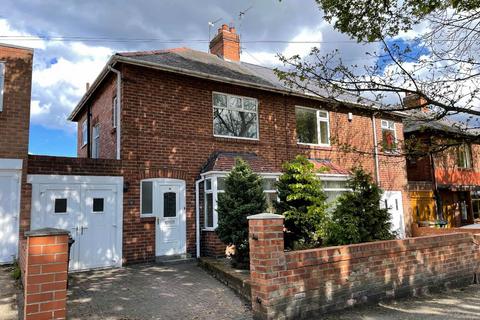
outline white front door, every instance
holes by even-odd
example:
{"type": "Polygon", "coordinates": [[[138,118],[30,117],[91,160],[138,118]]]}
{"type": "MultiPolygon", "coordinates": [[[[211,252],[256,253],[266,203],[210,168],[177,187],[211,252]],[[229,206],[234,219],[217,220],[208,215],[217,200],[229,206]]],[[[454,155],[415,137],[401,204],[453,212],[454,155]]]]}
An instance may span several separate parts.
{"type": "Polygon", "coordinates": [[[177,255],[186,253],[185,228],[186,224],[185,211],[185,186],[176,184],[168,185],[157,184],[156,193],[156,198],[155,200],[157,205],[156,220],[156,256],[177,255]]]}
{"type": "Polygon", "coordinates": [[[18,247],[19,219],[20,184],[21,171],[6,171],[0,170],[0,264],[7,263],[12,263],[15,259],[17,255],[18,247]]]}
{"type": "Polygon", "coordinates": [[[74,271],[115,266],[121,266],[122,216],[122,193],[123,179],[119,177],[109,177],[29,176],[29,180],[32,184],[32,217],[31,230],[47,227],[57,228],[70,231],[71,236],[75,241],[71,249],[69,270],[74,271]],[[110,180],[112,184],[105,184],[110,180]]]}
{"type": "Polygon", "coordinates": [[[402,191],[385,191],[382,197],[381,204],[381,208],[388,208],[391,215],[391,230],[396,233],[398,238],[405,238],[405,231],[403,211],[402,196],[402,191]]]}

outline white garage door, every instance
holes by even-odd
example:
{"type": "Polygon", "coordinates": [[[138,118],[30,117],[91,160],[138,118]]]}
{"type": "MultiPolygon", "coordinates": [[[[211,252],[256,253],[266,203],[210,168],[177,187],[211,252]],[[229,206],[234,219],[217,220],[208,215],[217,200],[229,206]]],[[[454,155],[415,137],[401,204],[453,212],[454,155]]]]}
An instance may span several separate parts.
{"type": "Polygon", "coordinates": [[[123,177],[59,176],[28,175],[28,180],[32,185],[32,218],[31,229],[50,227],[64,229],[70,231],[72,237],[75,241],[70,254],[70,270],[74,271],[106,267],[121,266],[122,252],[122,223],[123,177]]]}
{"type": "Polygon", "coordinates": [[[21,174],[22,160],[11,159],[0,159],[0,264],[11,263],[15,260],[18,250],[19,217],[20,199],[20,190],[21,174]]]}

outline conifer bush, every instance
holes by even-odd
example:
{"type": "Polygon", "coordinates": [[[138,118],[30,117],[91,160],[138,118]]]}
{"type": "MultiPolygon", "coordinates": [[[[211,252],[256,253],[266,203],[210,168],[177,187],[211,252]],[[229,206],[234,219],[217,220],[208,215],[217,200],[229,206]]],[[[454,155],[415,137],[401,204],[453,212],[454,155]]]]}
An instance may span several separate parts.
{"type": "Polygon", "coordinates": [[[218,218],[218,225],[216,232],[220,239],[228,246],[234,246],[233,254],[231,256],[233,266],[239,268],[249,268],[249,262],[248,223],[247,216],[261,213],[266,211],[267,206],[265,196],[263,191],[262,178],[254,172],[246,162],[240,159],[236,159],[235,165],[225,179],[225,192],[218,195],[218,202],[217,206],[218,218]]]}

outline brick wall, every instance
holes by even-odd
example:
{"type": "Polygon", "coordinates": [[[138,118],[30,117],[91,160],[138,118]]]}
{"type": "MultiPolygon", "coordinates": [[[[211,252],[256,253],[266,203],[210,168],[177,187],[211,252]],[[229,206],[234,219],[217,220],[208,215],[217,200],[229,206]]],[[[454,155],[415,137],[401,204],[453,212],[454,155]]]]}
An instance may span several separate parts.
{"type": "Polygon", "coordinates": [[[45,230],[30,231],[22,248],[24,252],[20,254],[21,260],[22,277],[24,288],[24,320],[31,320],[66,319],[67,280],[68,272],[68,232],[60,230],[45,230]]]}
{"type": "Polygon", "coordinates": [[[468,233],[473,235],[478,234],[480,234],[480,228],[442,228],[424,227],[420,227],[416,224],[412,224],[412,236],[414,237],[418,237],[434,235],[441,235],[455,233],[468,233]]]}
{"type": "Polygon", "coordinates": [[[479,249],[478,242],[480,236],[467,233],[457,233],[401,240],[383,241],[344,246],[287,252],[284,251],[283,229],[283,217],[274,215],[265,214],[249,217],[251,276],[252,296],[254,316],[259,319],[292,319],[307,318],[359,304],[374,302],[380,299],[420,294],[436,288],[466,285],[472,282],[479,265],[479,249]]]}

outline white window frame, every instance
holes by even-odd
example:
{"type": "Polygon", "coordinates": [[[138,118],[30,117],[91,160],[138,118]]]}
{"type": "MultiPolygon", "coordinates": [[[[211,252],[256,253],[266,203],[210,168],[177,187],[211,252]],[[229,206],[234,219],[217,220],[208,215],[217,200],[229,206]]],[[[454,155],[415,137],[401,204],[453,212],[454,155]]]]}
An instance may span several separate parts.
{"type": "Polygon", "coordinates": [[[6,66],[6,62],[4,61],[0,61],[0,112],[4,111],[3,110],[4,94],[5,82],[6,66]]]}
{"type": "Polygon", "coordinates": [[[98,159],[100,156],[100,124],[97,124],[93,126],[92,131],[92,144],[91,151],[92,158],[98,159]]]}
{"type": "MultiPolygon", "coordinates": [[[[149,178],[140,180],[140,218],[145,218],[158,217],[160,210],[161,200],[156,197],[159,191],[159,188],[163,186],[180,186],[184,190],[180,192],[185,192],[185,181],[177,179],[165,178],[149,178]],[[142,187],[143,189],[142,182],[152,182],[152,213],[142,213],[143,192],[142,187]]],[[[183,199],[185,199],[185,194],[183,194],[183,199]]],[[[185,204],[185,202],[182,203],[185,204]]]]}
{"type": "Polygon", "coordinates": [[[84,120],[81,126],[82,130],[81,129],[82,139],[82,147],[84,147],[88,142],[88,134],[87,129],[88,131],[87,124],[87,120],[84,120]]]}
{"type": "MultiPolygon", "coordinates": [[[[306,143],[298,141],[298,132],[297,135],[297,144],[302,145],[312,146],[329,147],[331,146],[330,139],[330,124],[329,111],[323,109],[319,109],[301,106],[297,105],[296,107],[295,105],[295,111],[298,109],[302,109],[310,111],[314,111],[316,113],[317,127],[317,139],[318,143],[317,144],[311,143],[306,143]],[[321,137],[320,122],[325,122],[327,125],[327,143],[321,143],[321,137]],[[320,116],[320,112],[324,112],[328,115],[325,117],[320,116]]],[[[295,122],[296,120],[296,114],[295,116],[295,122]]]]}
{"type": "Polygon", "coordinates": [[[116,96],[115,96],[112,103],[112,126],[113,128],[117,128],[117,125],[118,121],[117,116],[118,100],[116,96]]]}
{"type": "Polygon", "coordinates": [[[473,163],[472,165],[473,160],[472,155],[472,149],[470,144],[464,143],[457,148],[457,164],[458,168],[463,169],[472,169],[473,167],[473,163]],[[466,165],[467,166],[460,166],[459,161],[460,149],[458,148],[463,148],[463,152],[465,157],[466,165]]]}
{"type": "Polygon", "coordinates": [[[153,217],[154,215],[154,204],[155,200],[154,198],[155,190],[155,180],[157,179],[144,179],[140,181],[140,217],[153,217]],[[152,184],[152,212],[148,213],[143,213],[143,182],[151,182],[152,184]]]}
{"type": "MultiPolygon", "coordinates": [[[[218,213],[217,211],[218,207],[217,203],[218,201],[218,194],[223,193],[225,190],[218,190],[218,178],[226,178],[229,172],[217,171],[213,171],[211,172],[207,172],[201,175],[204,177],[204,226],[202,230],[207,231],[213,231],[217,228],[218,224],[218,213]],[[213,204],[213,227],[207,227],[207,213],[206,198],[206,194],[213,194],[212,198],[213,204]],[[209,190],[206,189],[206,182],[209,178],[211,182],[211,189],[209,190]]],[[[259,177],[260,176],[265,179],[266,178],[276,179],[277,181],[281,174],[282,173],[259,173],[259,177]]],[[[276,193],[278,190],[264,190],[264,193],[276,193]]]]}
{"type": "Polygon", "coordinates": [[[258,99],[250,97],[236,95],[213,91],[212,94],[212,123],[213,127],[212,128],[214,137],[224,138],[237,139],[249,140],[258,141],[260,138],[260,131],[259,106],[258,99]],[[256,101],[256,109],[255,113],[257,119],[256,138],[240,137],[237,136],[219,135],[215,133],[215,109],[231,110],[243,112],[254,113],[253,111],[247,111],[249,110],[234,108],[236,109],[228,108],[228,101],[229,97],[233,97],[242,99],[242,106],[243,104],[243,99],[248,99],[256,101]],[[214,95],[216,94],[225,95],[227,98],[227,108],[215,106],[214,101],[214,95]]]}
{"type": "MultiPolygon", "coordinates": [[[[340,181],[347,182],[350,177],[349,175],[337,174],[318,174],[317,176],[319,177],[320,181],[340,181]]],[[[322,188],[324,192],[348,192],[352,190],[348,188],[325,188],[322,184],[322,188]]]]}
{"type": "Polygon", "coordinates": [[[382,148],[383,152],[389,153],[393,153],[398,151],[398,144],[396,128],[396,124],[394,121],[390,120],[381,119],[382,142],[382,148]],[[383,130],[386,130],[393,131],[394,135],[394,140],[395,148],[391,150],[384,150],[383,145],[384,147],[383,136],[383,130]],[[393,124],[393,128],[390,127],[389,124],[393,124]]]}

